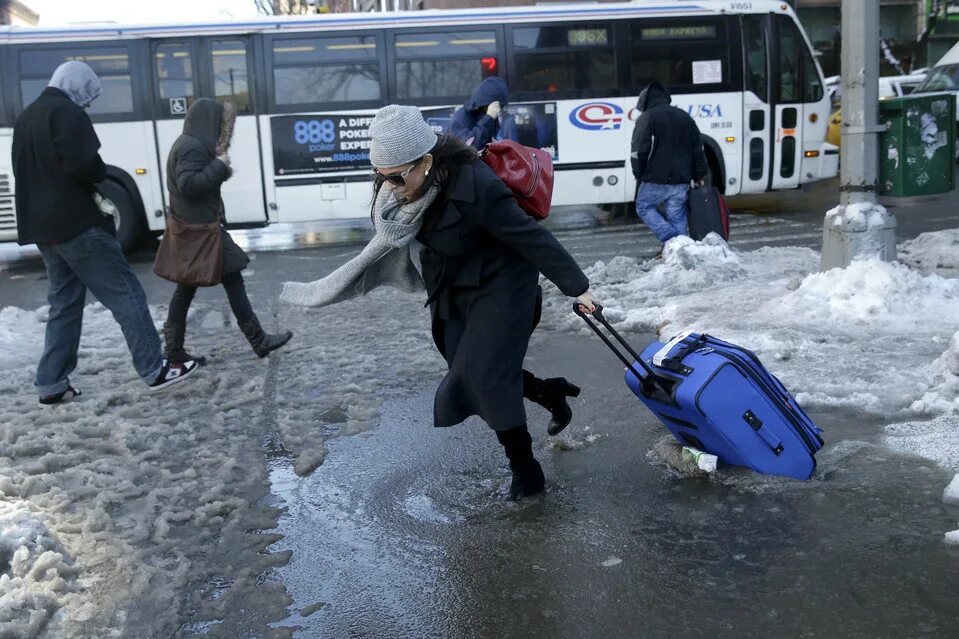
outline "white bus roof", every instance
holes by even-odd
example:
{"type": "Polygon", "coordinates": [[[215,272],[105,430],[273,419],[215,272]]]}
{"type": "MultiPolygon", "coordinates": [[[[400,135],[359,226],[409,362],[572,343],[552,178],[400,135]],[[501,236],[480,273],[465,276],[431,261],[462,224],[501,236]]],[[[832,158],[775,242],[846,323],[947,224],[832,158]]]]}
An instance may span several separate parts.
{"type": "Polygon", "coordinates": [[[748,3],[722,0],[706,0],[679,2],[633,0],[628,3],[549,5],[517,7],[500,7],[481,9],[321,14],[306,16],[271,16],[223,21],[139,25],[104,23],[42,27],[0,26],[0,43],[44,42],[71,40],[96,40],[116,38],[165,37],[260,32],[291,32],[311,30],[470,25],[543,21],[547,19],[577,19],[581,20],[689,15],[711,15],[727,13],[779,13],[793,15],[788,3],[769,0],[754,0],[748,3]]]}

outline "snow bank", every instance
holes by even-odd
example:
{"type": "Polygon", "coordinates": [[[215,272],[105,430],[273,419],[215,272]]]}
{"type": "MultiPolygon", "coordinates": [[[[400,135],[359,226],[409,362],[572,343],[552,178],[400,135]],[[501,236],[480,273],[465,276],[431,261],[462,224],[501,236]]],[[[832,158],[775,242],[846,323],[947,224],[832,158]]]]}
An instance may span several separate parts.
{"type": "MultiPolygon", "coordinates": [[[[0,637],[37,637],[46,627],[52,615],[62,605],[62,596],[75,588],[76,573],[71,560],[55,535],[49,531],[45,523],[46,517],[28,501],[6,498],[0,490],[0,637]]],[[[7,479],[0,476],[0,486],[7,479]]]]}
{"type": "MultiPolygon", "coordinates": [[[[272,369],[253,355],[238,329],[203,329],[201,320],[191,324],[190,345],[211,357],[211,369],[200,370],[189,386],[150,396],[136,374],[119,327],[100,304],[86,306],[79,366],[72,379],[85,393],[77,401],[53,407],[39,407],[32,382],[42,348],[47,310],[0,309],[0,428],[0,489],[19,511],[1,501],[0,526],[12,535],[0,537],[0,553],[13,551],[15,573],[0,579],[0,622],[10,619],[16,628],[43,628],[48,637],[173,636],[182,623],[224,604],[202,599],[205,581],[216,578],[251,587],[243,596],[247,612],[265,605],[267,586],[254,586],[257,576],[277,562],[248,531],[275,526],[275,515],[260,500],[269,490],[262,445],[269,428],[259,411],[272,369]]],[[[151,309],[155,318],[164,316],[163,309],[151,309]]]]}
{"type": "Polygon", "coordinates": [[[885,223],[886,210],[883,206],[872,203],[860,203],[849,205],[840,205],[826,212],[826,225],[845,226],[862,230],[882,228],[885,223]]]}
{"type": "Polygon", "coordinates": [[[955,276],[959,275],[959,229],[951,229],[942,231],[924,233],[913,239],[905,242],[898,247],[897,254],[899,261],[906,265],[924,272],[937,272],[941,274],[955,276]]]}
{"type": "Polygon", "coordinates": [[[947,487],[943,490],[943,502],[950,504],[959,504],[959,473],[957,473],[947,487]]]}
{"type": "Polygon", "coordinates": [[[959,414],[959,331],[952,336],[947,350],[929,366],[926,371],[932,381],[928,390],[918,399],[912,403],[911,408],[914,412],[931,414],[942,413],[959,414]]]}
{"type": "Polygon", "coordinates": [[[959,472],[959,417],[952,415],[944,415],[928,421],[913,421],[893,424],[886,427],[882,439],[882,444],[898,451],[927,458],[954,472],[959,472]]]}
{"type": "MultiPolygon", "coordinates": [[[[807,408],[847,406],[883,415],[941,412],[955,381],[955,348],[942,352],[959,326],[959,280],[918,272],[904,265],[872,259],[857,260],[848,268],[819,273],[819,253],[803,248],[763,248],[753,252],[733,253],[717,235],[698,243],[686,237],[675,238],[666,244],[663,261],[641,261],[621,256],[586,269],[594,291],[607,308],[607,315],[623,332],[656,333],[665,339],[689,328],[704,331],[753,349],[807,408]],[[930,393],[926,402],[914,404],[925,393],[930,393]]],[[[584,324],[568,310],[568,301],[550,285],[545,320],[553,327],[588,334],[584,324]]]]}

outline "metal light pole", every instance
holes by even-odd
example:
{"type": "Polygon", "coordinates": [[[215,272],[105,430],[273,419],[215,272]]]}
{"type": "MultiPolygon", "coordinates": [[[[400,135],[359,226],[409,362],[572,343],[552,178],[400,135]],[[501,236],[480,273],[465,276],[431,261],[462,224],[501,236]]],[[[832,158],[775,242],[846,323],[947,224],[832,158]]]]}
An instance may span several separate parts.
{"type": "Polygon", "coordinates": [[[840,205],[827,213],[824,222],[821,270],[847,267],[856,256],[872,256],[891,261],[896,259],[895,232],[895,217],[877,202],[878,180],[878,124],[879,32],[879,0],[842,0],[841,34],[842,38],[841,63],[842,94],[841,99],[842,121],[841,129],[842,143],[840,185],[840,205]]]}

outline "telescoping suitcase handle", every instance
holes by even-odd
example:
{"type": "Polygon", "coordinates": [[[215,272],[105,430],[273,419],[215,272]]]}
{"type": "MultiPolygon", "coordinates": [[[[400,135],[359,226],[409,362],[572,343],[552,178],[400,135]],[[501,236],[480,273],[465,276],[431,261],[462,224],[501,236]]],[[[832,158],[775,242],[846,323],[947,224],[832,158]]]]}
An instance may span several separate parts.
{"type": "Polygon", "coordinates": [[[645,391],[652,392],[653,386],[657,386],[669,397],[670,392],[659,377],[642,359],[629,344],[612,326],[602,313],[603,308],[599,303],[595,304],[595,310],[592,315],[624,348],[632,356],[633,360],[628,359],[616,345],[591,321],[586,312],[580,309],[580,302],[573,302],[573,309],[625,365],[641,383],[645,391]],[[638,362],[647,375],[641,375],[635,368],[632,362],[638,362]]]}

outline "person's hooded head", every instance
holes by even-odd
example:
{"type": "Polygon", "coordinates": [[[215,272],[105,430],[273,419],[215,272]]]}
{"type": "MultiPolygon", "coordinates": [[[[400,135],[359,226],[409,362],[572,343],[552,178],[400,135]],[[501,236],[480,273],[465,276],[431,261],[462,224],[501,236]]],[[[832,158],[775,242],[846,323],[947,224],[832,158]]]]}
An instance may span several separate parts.
{"type": "Polygon", "coordinates": [[[102,87],[99,79],[93,70],[86,63],[78,61],[69,61],[62,64],[57,68],[52,76],[48,86],[59,90],[66,94],[74,103],[83,108],[88,108],[102,94],[102,87]]]}
{"type": "Polygon", "coordinates": [[[184,122],[183,133],[191,136],[199,140],[211,155],[218,155],[225,152],[232,136],[235,117],[235,110],[230,103],[226,108],[217,101],[207,98],[199,98],[191,106],[186,114],[184,122]]]}
{"type": "Polygon", "coordinates": [[[485,79],[479,84],[468,101],[464,104],[464,108],[468,111],[474,111],[485,107],[494,102],[499,102],[501,106],[505,107],[508,103],[508,89],[507,85],[503,79],[497,76],[493,76],[485,79]]]}
{"type": "Polygon", "coordinates": [[[658,82],[654,80],[641,92],[637,101],[637,109],[640,111],[645,111],[654,107],[664,105],[669,105],[671,102],[671,97],[667,90],[658,82]]]}

